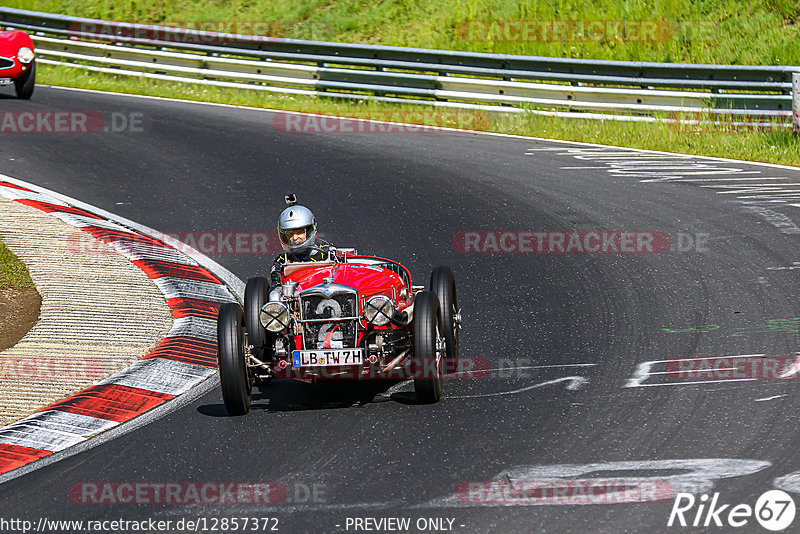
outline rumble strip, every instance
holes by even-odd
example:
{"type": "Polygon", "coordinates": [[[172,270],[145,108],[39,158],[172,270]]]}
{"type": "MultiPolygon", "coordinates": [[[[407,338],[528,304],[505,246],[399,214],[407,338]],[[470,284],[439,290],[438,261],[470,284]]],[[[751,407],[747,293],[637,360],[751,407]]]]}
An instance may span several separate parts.
{"type": "MultiPolygon", "coordinates": [[[[0,428],[0,475],[83,442],[97,434],[116,427],[186,392],[216,374],[216,315],[221,303],[237,300],[233,293],[240,293],[240,288],[231,288],[232,276],[221,268],[215,270],[220,276],[215,275],[206,265],[213,264],[208,258],[187,254],[150,235],[135,224],[123,219],[114,220],[102,210],[89,210],[65,201],[61,195],[37,191],[16,180],[0,175],[0,196],[45,212],[109,245],[111,250],[125,257],[143,272],[160,291],[173,316],[171,329],[151,336],[146,342],[153,350],[141,349],[142,358],[123,370],[7,426],[0,428]]],[[[117,318],[134,322],[140,319],[133,314],[127,315],[126,303],[138,294],[122,280],[117,280],[117,300],[107,303],[117,318]]],[[[92,344],[93,348],[101,347],[111,355],[125,340],[100,338],[70,341],[74,343],[92,344]]],[[[53,338],[44,343],[63,357],[81,357],[76,349],[63,339],[53,338]]],[[[43,310],[36,328],[47,319],[71,325],[75,322],[68,308],[54,314],[46,310],[43,294],[43,310]]],[[[56,398],[69,394],[70,390],[60,392],[51,384],[51,397],[56,398]]],[[[92,286],[94,279],[73,282],[92,286]]],[[[16,347],[0,353],[5,357],[16,347]]],[[[161,324],[169,325],[169,314],[161,324]]],[[[29,387],[36,386],[35,376],[29,387]]],[[[27,335],[17,346],[28,340],[27,335]]],[[[38,233],[41,228],[30,228],[38,233]]]]}

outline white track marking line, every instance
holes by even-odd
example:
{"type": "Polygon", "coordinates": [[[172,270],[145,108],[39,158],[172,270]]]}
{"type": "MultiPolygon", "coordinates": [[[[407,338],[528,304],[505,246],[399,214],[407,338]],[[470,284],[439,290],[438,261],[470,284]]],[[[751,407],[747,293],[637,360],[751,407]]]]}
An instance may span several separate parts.
{"type": "Polygon", "coordinates": [[[745,206],[746,210],[754,213],[785,234],[800,234],[800,228],[786,215],[762,207],[754,206],[745,206]]]}
{"type": "Polygon", "coordinates": [[[662,363],[658,361],[647,361],[636,364],[632,377],[627,380],[623,388],[638,387],[650,377],[650,369],[657,363],[662,363]]]}
{"type": "Polygon", "coordinates": [[[800,356],[796,356],[793,361],[792,368],[788,370],[778,378],[782,379],[786,379],[799,373],[800,373],[800,356]]]}
{"type": "Polygon", "coordinates": [[[758,181],[767,180],[782,180],[793,179],[795,178],[783,177],[763,177],[758,177],[729,178],[688,178],[674,181],[697,182],[725,182],[748,181],[757,182],[752,185],[762,185],[757,183],[758,181]]]}
{"type": "Polygon", "coordinates": [[[627,176],[633,178],[637,177],[660,176],[691,176],[714,175],[718,175],[727,174],[731,175],[754,174],[761,174],[761,171],[744,171],[737,169],[726,169],[710,170],[703,172],[671,172],[667,173],[655,172],[648,172],[638,171],[635,169],[624,169],[612,168],[608,171],[613,174],[627,176]]]}
{"type": "Polygon", "coordinates": [[[778,267],[768,267],[767,270],[775,271],[792,270],[796,270],[800,269],[800,262],[792,262],[792,266],[778,267]]]}
{"type": "Polygon", "coordinates": [[[717,380],[695,381],[689,381],[677,383],[663,383],[649,384],[629,385],[623,386],[628,388],[637,387],[652,387],[675,386],[679,386],[703,384],[724,383],[738,382],[755,381],[759,379],[750,378],[748,379],[725,379],[717,380]]]}
{"type": "Polygon", "coordinates": [[[664,360],[655,360],[644,362],[642,363],[664,363],[684,361],[713,360],[723,359],[740,358],[762,358],[768,356],[765,354],[746,354],[744,355],[733,355],[713,356],[709,357],[675,358],[664,360]]]}
{"type": "Polygon", "coordinates": [[[756,184],[750,185],[738,184],[726,185],[722,184],[708,185],[700,185],[701,188],[716,189],[722,189],[717,194],[742,194],[763,192],[764,193],[796,193],[798,189],[783,189],[787,186],[800,186],[800,182],[790,182],[792,183],[770,184],[756,184]]]}
{"type": "Polygon", "coordinates": [[[520,367],[514,367],[492,368],[488,371],[510,370],[525,369],[536,369],[557,368],[580,367],[590,367],[599,365],[594,363],[583,363],[581,364],[573,364],[551,365],[526,366],[520,367]]]}
{"type": "MultiPolygon", "coordinates": [[[[567,380],[571,381],[565,388],[569,390],[576,390],[589,381],[586,377],[571,376],[557,379],[510,391],[495,393],[461,396],[453,396],[445,395],[445,398],[452,399],[458,399],[506,395],[518,393],[567,380]]],[[[545,369],[558,368],[581,367],[593,367],[599,365],[595,363],[583,363],[579,364],[567,364],[496,368],[492,368],[488,371],[532,369],[545,369]]],[[[412,383],[412,379],[408,379],[390,387],[383,395],[388,396],[399,392],[412,383]]],[[[450,377],[477,372],[473,370],[445,374],[446,377],[450,377]]]]}
{"type": "MultiPolygon", "coordinates": [[[[641,362],[636,365],[632,375],[622,387],[627,388],[673,386],[754,381],[761,378],[739,378],[712,380],[682,381],[664,383],[643,383],[651,377],[662,375],[680,374],[684,372],[699,372],[703,371],[690,369],[675,371],[650,371],[657,364],[663,364],[689,361],[693,362],[707,360],[728,360],[733,361],[741,359],[750,359],[748,360],[771,358],[764,354],[751,354],[747,355],[728,355],[708,357],[688,358],[676,358],[668,360],[658,360],[641,362]]],[[[795,375],[800,374],[800,353],[795,353],[793,360],[792,367],[775,379],[788,379],[795,375]]],[[[734,371],[739,367],[716,368],[712,371],[734,371]]]]}
{"type": "MultiPolygon", "coordinates": [[[[591,367],[599,365],[595,363],[585,363],[583,364],[570,364],[548,365],[525,366],[513,367],[491,368],[485,371],[490,373],[495,371],[512,370],[548,369],[580,367],[591,367]]],[[[442,376],[449,377],[453,377],[463,375],[469,377],[473,375],[484,371],[485,370],[479,370],[469,369],[445,374],[442,376]]]]}
{"type": "MultiPolygon", "coordinates": [[[[592,162],[605,162],[609,163],[621,161],[626,161],[638,159],[641,159],[641,155],[635,153],[623,154],[606,155],[593,155],[571,154],[562,154],[565,156],[570,156],[577,160],[592,162]]],[[[675,159],[673,158],[664,158],[667,159],[675,159]]]]}
{"type": "Polygon", "coordinates": [[[464,399],[490,397],[510,395],[520,393],[550,385],[560,383],[565,381],[569,382],[566,387],[567,390],[577,390],[589,381],[587,378],[578,376],[568,376],[536,384],[522,388],[510,391],[472,395],[458,396],[448,396],[445,398],[454,399],[464,399]]]}
{"type": "Polygon", "coordinates": [[[755,402],[760,402],[772,400],[780,398],[786,397],[789,395],[783,394],[782,395],[778,395],[759,399],[755,399],[754,403],[755,402]]]}

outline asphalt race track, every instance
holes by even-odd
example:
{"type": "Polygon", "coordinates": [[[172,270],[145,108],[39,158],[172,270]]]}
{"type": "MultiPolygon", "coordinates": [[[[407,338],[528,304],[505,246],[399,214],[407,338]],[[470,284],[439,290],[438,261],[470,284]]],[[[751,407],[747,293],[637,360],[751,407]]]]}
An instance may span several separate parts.
{"type": "MultiPolygon", "coordinates": [[[[403,261],[422,285],[435,265],[452,264],[464,317],[460,355],[488,371],[446,380],[444,400],[435,405],[416,405],[411,383],[309,384],[283,380],[255,393],[250,415],[227,418],[218,390],[138,430],[0,485],[0,517],[67,520],[275,518],[281,532],[352,532],[397,525],[379,520],[409,517],[412,531],[499,532],[660,532],[666,528],[677,492],[719,493],[718,504],[755,504],[761,493],[777,488],[800,495],[800,390],[797,335],[800,328],[799,275],[800,170],[469,133],[284,133],[273,128],[274,113],[43,88],[28,103],[0,96],[0,111],[83,111],[141,120],[141,132],[0,134],[0,172],[49,188],[165,232],[273,232],[286,193],[293,192],[316,214],[322,236],[335,244],[403,261]],[[74,493],[83,483],[279,483],[287,496],[272,505],[239,503],[226,505],[85,503],[74,493]],[[583,248],[588,233],[639,232],[656,241],[616,253],[560,253],[512,253],[525,246],[516,231],[546,232],[545,247],[556,233],[578,230],[583,248]],[[626,498],[610,490],[587,502],[462,491],[472,482],[496,482],[495,488],[552,480],[580,488],[604,480],[635,487],[626,498]],[[677,373],[703,361],[716,364],[714,373],[677,373]],[[780,362],[782,381],[754,362],[780,362]],[[654,483],[661,501],[634,486],[654,483]],[[476,240],[462,253],[465,231],[476,240]]],[[[241,279],[266,274],[272,258],[255,253],[210,254],[241,279]]],[[[763,531],[753,516],[739,531],[763,531]]],[[[685,517],[694,522],[697,505],[685,517]]]]}

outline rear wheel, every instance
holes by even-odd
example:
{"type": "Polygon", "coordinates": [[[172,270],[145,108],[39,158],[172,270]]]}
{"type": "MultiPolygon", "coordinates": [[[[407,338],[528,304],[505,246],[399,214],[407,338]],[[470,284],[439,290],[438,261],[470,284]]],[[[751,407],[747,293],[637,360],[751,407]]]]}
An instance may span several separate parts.
{"type": "Polygon", "coordinates": [[[414,363],[417,367],[414,371],[414,383],[417,400],[421,403],[436,403],[440,398],[443,391],[442,376],[443,372],[444,340],[440,335],[441,330],[440,325],[439,303],[436,294],[431,291],[423,291],[416,296],[414,307],[413,334],[414,363]]]}
{"type": "Polygon", "coordinates": [[[461,319],[457,299],[454,274],[450,266],[438,266],[431,272],[430,289],[438,296],[440,308],[441,332],[446,344],[446,351],[445,372],[455,372],[459,353],[459,335],[461,319]]]}
{"type": "Polygon", "coordinates": [[[224,405],[230,415],[243,415],[248,413],[251,401],[252,381],[245,358],[245,331],[243,310],[238,303],[226,303],[220,308],[217,327],[218,341],[218,357],[220,380],[224,405]]]}
{"type": "Polygon", "coordinates": [[[30,99],[33,93],[35,85],[35,61],[30,63],[30,68],[20,77],[14,80],[15,91],[16,95],[19,99],[30,99]]]}

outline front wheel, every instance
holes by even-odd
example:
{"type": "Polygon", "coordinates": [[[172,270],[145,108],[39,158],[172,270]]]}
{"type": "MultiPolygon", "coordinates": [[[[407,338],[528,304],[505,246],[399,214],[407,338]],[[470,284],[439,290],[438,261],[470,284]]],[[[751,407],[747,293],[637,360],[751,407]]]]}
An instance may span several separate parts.
{"type": "Polygon", "coordinates": [[[461,320],[460,309],[458,305],[454,274],[450,266],[438,266],[431,272],[430,290],[437,294],[439,301],[441,327],[446,346],[446,366],[447,372],[455,372],[459,353],[459,332],[461,328],[461,320]]]}
{"type": "Polygon", "coordinates": [[[30,99],[33,93],[35,85],[35,61],[30,63],[30,68],[20,77],[14,80],[15,90],[17,98],[22,99],[30,99]]]}
{"type": "Polygon", "coordinates": [[[266,330],[260,322],[259,316],[261,309],[268,300],[269,285],[267,279],[262,277],[254,277],[248,279],[245,290],[244,299],[244,305],[245,323],[248,335],[248,341],[254,348],[254,353],[256,357],[263,358],[268,354],[272,354],[268,345],[269,338],[266,330]]]}
{"type": "Polygon", "coordinates": [[[438,298],[433,291],[423,291],[416,296],[414,307],[413,334],[414,363],[417,367],[414,371],[414,385],[418,403],[434,403],[439,400],[443,392],[443,356],[445,351],[444,340],[440,335],[441,329],[438,298]]]}
{"type": "Polygon", "coordinates": [[[244,314],[240,305],[236,303],[226,303],[220,309],[218,317],[217,333],[218,337],[218,357],[220,380],[224,405],[230,415],[246,415],[249,411],[251,400],[252,382],[245,358],[245,337],[244,314]]]}

